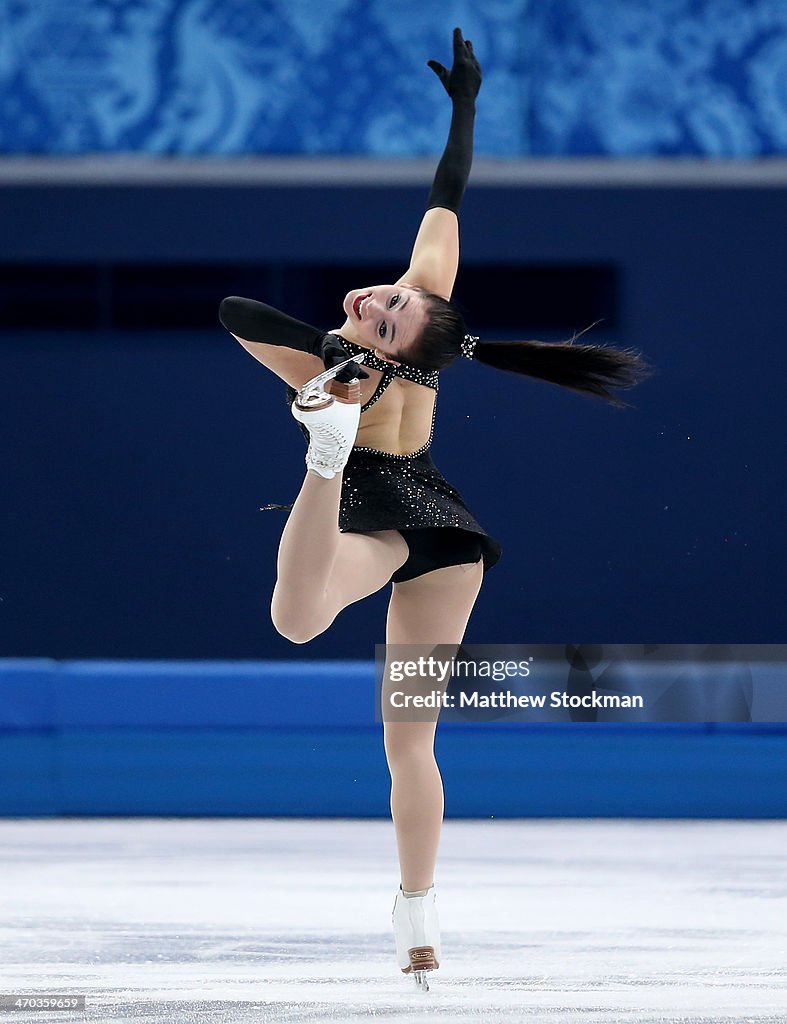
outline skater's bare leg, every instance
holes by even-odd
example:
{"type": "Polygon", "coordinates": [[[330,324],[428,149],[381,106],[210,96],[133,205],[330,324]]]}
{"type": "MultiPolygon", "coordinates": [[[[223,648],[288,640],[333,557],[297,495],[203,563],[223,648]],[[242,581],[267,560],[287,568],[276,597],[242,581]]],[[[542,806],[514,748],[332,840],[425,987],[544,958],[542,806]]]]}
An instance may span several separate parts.
{"type": "Polygon", "coordinates": [[[443,784],[433,750],[436,723],[420,722],[385,723],[385,749],[392,781],[390,803],[396,833],[401,875],[401,888],[408,892],[429,889],[434,883],[434,867],[436,862],[444,809],[443,784]]]}
{"type": "Polygon", "coordinates": [[[280,542],[277,566],[277,579],[272,600],[271,615],[278,631],[296,643],[306,642],[325,630],[343,608],[379,590],[408,557],[407,544],[398,531],[382,531],[368,534],[340,533],[338,523],[342,476],[326,479],[310,471],[306,475],[302,488],[290,514],[280,542]]]}
{"type": "Polygon", "coordinates": [[[294,417],[307,429],[310,440],[306,457],[307,474],[281,538],[277,567],[278,573],[270,611],[277,630],[294,642],[304,643],[325,630],[344,607],[379,590],[408,556],[408,546],[399,533],[391,530],[365,534],[343,534],[338,530],[343,477],[357,434],[362,409],[358,363],[349,359],[322,372],[299,389],[291,410],[294,417]],[[339,383],[338,372],[354,374],[351,381],[339,383]]]}
{"type": "MultiPolygon", "coordinates": [[[[385,749],[392,782],[391,795],[391,811],[395,827],[401,873],[401,886],[404,891],[425,890],[433,884],[444,806],[442,779],[434,755],[434,740],[436,721],[416,722],[384,722],[385,749]]],[[[388,613],[387,642],[393,644],[459,645],[462,639],[483,578],[482,562],[442,568],[410,581],[394,585],[388,613]]]]}

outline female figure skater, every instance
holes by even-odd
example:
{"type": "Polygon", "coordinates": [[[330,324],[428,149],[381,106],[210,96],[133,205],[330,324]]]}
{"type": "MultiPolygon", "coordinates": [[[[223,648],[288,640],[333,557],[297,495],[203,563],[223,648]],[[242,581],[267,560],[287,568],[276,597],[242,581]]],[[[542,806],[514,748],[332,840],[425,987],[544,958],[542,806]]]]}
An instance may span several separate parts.
{"type": "MultiPolygon", "coordinates": [[[[344,299],[345,324],[328,334],[253,300],[230,296],[221,303],[220,321],[248,352],[288,383],[293,413],[309,439],[306,477],[281,537],[271,611],[276,630],[295,643],[305,643],[327,629],[341,610],[393,582],[385,632],[387,644],[460,645],[485,572],[500,558],[500,546],[475,520],[459,494],[442,476],[429,455],[439,371],[461,356],[594,394],[621,405],[607,388],[631,386],[644,376],[645,365],[636,353],[598,346],[528,342],[483,344],[469,335],[460,312],[449,302],[459,264],[458,213],[472,163],[475,102],[482,75],[470,41],[454,30],[452,70],[429,60],[452,102],[452,124],[406,273],[398,282],[351,290],[344,299]]],[[[392,782],[391,803],[402,881],[394,903],[393,920],[399,967],[426,988],[426,971],[438,968],[441,954],[434,886],[434,871],[443,815],[443,783],[433,754],[437,712],[433,721],[384,722],[384,744],[392,782]]]]}

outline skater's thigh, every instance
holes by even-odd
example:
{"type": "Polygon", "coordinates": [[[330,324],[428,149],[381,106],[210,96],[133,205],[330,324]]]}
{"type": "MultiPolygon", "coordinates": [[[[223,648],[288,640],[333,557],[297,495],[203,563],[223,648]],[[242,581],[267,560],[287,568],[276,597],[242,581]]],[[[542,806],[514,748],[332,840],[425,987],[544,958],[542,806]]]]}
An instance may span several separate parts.
{"type": "Polygon", "coordinates": [[[346,532],[341,534],[333,569],[327,586],[329,602],[340,609],[380,590],[408,558],[409,550],[403,537],[398,531],[389,530],[367,533],[346,532]]]}
{"type": "MultiPolygon", "coordinates": [[[[483,579],[483,562],[444,567],[407,581],[394,584],[388,610],[386,638],[387,645],[426,645],[430,649],[440,646],[440,657],[453,657],[462,639],[483,579]]],[[[418,712],[416,721],[389,720],[384,712],[384,741],[389,763],[431,754],[440,706],[430,711],[425,708],[418,712]]],[[[391,688],[386,670],[382,696],[384,705],[391,688]]],[[[424,679],[423,696],[436,685],[433,679],[424,679]]],[[[408,692],[416,692],[417,680],[408,680],[408,692]]],[[[404,652],[393,649],[391,657],[400,658],[404,652]]]]}
{"type": "Polygon", "coordinates": [[[386,638],[388,644],[460,644],[483,580],[483,561],[444,567],[431,571],[414,579],[394,584],[388,610],[386,638]]]}

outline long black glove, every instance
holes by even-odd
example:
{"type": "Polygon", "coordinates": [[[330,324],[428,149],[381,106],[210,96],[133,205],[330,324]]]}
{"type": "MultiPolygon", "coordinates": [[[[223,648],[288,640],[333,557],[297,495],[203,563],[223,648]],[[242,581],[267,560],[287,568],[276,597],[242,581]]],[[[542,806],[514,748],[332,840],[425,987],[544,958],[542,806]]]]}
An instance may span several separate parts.
{"type": "Polygon", "coordinates": [[[482,72],[470,41],[464,40],[460,28],[455,28],[453,38],[453,65],[450,72],[439,62],[430,59],[427,64],[438,76],[452,101],[452,117],[447,144],[437,169],[427,204],[427,210],[437,207],[446,208],[458,213],[469,176],[473,157],[473,135],[475,111],[475,99],[481,86],[482,72]]]}
{"type": "MultiPolygon", "coordinates": [[[[347,359],[348,355],[338,336],[320,330],[259,301],[232,295],[222,300],[219,310],[219,320],[230,333],[249,342],[275,345],[309,353],[320,358],[327,370],[347,359]]],[[[352,363],[337,375],[337,381],[348,382],[355,378],[368,378],[369,374],[356,363],[352,363]]]]}

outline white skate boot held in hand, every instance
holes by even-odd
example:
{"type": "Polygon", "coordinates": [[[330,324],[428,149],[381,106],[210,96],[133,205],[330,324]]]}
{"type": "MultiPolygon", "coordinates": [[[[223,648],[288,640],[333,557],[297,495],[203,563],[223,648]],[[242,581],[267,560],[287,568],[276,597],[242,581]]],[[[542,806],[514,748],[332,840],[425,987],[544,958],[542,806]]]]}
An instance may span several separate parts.
{"type": "Polygon", "coordinates": [[[435,890],[433,885],[429,889],[407,894],[400,889],[396,896],[392,916],[398,963],[403,973],[412,974],[417,986],[424,991],[429,991],[427,973],[439,968],[441,955],[439,919],[437,911],[435,890]]]}
{"type": "Polygon", "coordinates": [[[360,419],[360,385],[357,377],[347,383],[342,383],[336,380],[337,375],[354,363],[363,362],[364,355],[360,354],[325,371],[302,386],[298,391],[291,408],[294,418],[306,426],[311,438],[306,456],[306,468],[326,479],[331,479],[344,469],[356,437],[360,419]]]}

